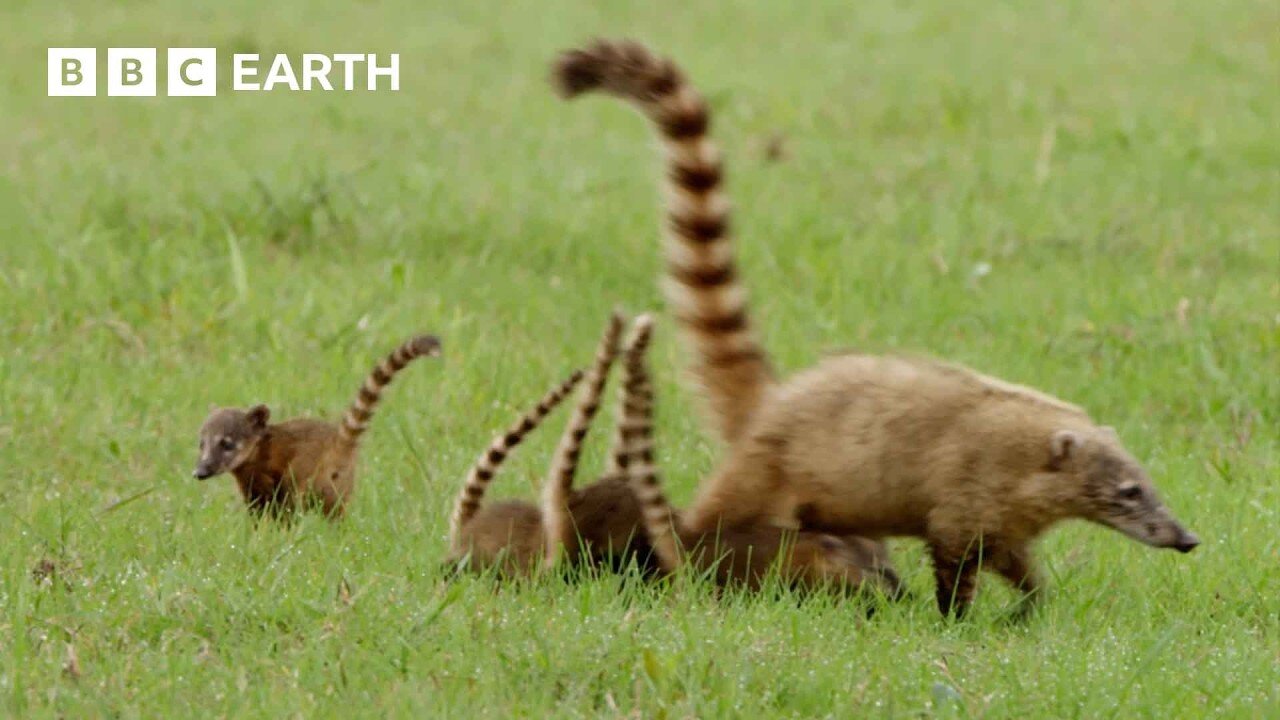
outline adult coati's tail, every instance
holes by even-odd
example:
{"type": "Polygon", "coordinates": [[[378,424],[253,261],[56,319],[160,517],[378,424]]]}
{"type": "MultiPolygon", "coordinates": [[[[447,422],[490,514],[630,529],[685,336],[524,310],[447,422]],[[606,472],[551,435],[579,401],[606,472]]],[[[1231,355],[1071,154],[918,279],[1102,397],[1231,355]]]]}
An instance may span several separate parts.
{"type": "Polygon", "coordinates": [[[572,553],[576,552],[578,544],[568,505],[583,443],[597,412],[610,369],[617,358],[624,320],[620,313],[614,312],[610,317],[607,326],[598,346],[594,363],[589,371],[581,396],[567,424],[556,449],[544,484],[542,502],[542,518],[545,535],[545,558],[549,564],[556,561],[562,547],[572,553]]]}
{"type": "Polygon", "coordinates": [[[680,563],[676,524],[678,519],[663,492],[656,468],[653,437],[653,389],[645,358],[652,332],[652,317],[643,314],[634,321],[632,335],[624,349],[624,388],[621,413],[627,432],[627,459],[623,467],[628,482],[640,505],[643,525],[660,567],[666,572],[674,572],[680,563]]]}
{"type": "Polygon", "coordinates": [[[341,422],[339,430],[341,437],[354,445],[366,430],[370,419],[386,386],[390,383],[396,373],[403,369],[413,360],[422,356],[439,356],[441,352],[441,343],[437,337],[430,335],[421,335],[404,342],[375,367],[365,380],[356,397],[346,412],[341,422]]]}
{"type": "Polygon", "coordinates": [[[532,410],[528,411],[504,433],[495,437],[491,442],[487,450],[480,455],[469,472],[463,488],[457,498],[451,518],[450,533],[451,546],[457,547],[460,533],[479,510],[486,490],[506,456],[566,398],[583,377],[582,370],[575,370],[569,377],[547,393],[532,410]]]}
{"type": "Polygon", "coordinates": [[[558,91],[567,98],[598,90],[630,101],[656,126],[667,154],[665,246],[667,271],[666,294],[687,340],[696,352],[692,372],[707,398],[714,425],[724,441],[732,441],[739,435],[775,378],[765,352],[750,327],[745,291],[737,279],[729,230],[729,204],[721,189],[723,169],[718,150],[708,135],[709,111],[705,102],[672,61],[659,58],[637,42],[599,40],[587,48],[565,51],[554,64],[553,81],[558,91]]]}

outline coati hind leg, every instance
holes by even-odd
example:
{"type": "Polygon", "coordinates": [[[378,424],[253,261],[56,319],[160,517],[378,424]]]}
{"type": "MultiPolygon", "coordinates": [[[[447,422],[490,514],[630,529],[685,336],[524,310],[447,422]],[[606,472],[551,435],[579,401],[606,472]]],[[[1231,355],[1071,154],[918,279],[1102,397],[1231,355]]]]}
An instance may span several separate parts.
{"type": "Polygon", "coordinates": [[[1018,613],[1021,616],[1035,607],[1044,595],[1043,581],[1030,553],[1030,548],[1025,544],[1007,546],[999,553],[992,556],[987,566],[998,573],[1016,589],[1024,593],[1018,613]]]}
{"type": "Polygon", "coordinates": [[[345,517],[345,497],[337,488],[330,486],[317,487],[315,493],[320,509],[325,516],[331,519],[337,520],[345,517]]]}
{"type": "Polygon", "coordinates": [[[760,468],[773,469],[778,461],[770,446],[758,445],[745,452],[730,454],[727,463],[702,483],[694,502],[684,513],[686,528],[697,533],[710,533],[719,528],[738,528],[760,523],[783,529],[799,530],[801,526],[796,502],[790,495],[785,493],[775,471],[760,473],[760,468]]]}

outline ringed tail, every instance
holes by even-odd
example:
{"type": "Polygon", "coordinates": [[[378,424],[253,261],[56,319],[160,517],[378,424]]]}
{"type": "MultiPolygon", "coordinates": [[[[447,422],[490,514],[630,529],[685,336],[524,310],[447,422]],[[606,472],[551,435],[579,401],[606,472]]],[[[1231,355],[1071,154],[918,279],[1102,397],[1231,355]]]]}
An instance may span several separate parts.
{"type": "Polygon", "coordinates": [[[494,437],[486,451],[480,455],[468,473],[465,484],[457,498],[451,518],[451,544],[456,546],[461,532],[479,510],[486,490],[507,455],[563,401],[583,378],[582,370],[575,370],[570,376],[544,395],[534,408],[524,413],[521,418],[504,433],[494,437]]]}
{"type": "Polygon", "coordinates": [[[694,351],[692,374],[706,398],[713,425],[722,440],[731,441],[739,436],[775,379],[769,360],[750,325],[746,293],[737,276],[730,230],[730,207],[722,187],[724,170],[718,149],[708,134],[709,110],[705,100],[671,60],[658,57],[638,42],[622,40],[599,40],[588,47],[563,52],[554,64],[552,82],[563,97],[572,98],[590,92],[602,92],[628,101],[650,120],[660,136],[666,155],[664,246],[666,276],[663,286],[685,341],[694,351]]]}
{"type": "Polygon", "coordinates": [[[341,422],[339,430],[342,439],[354,445],[368,428],[369,421],[381,398],[383,392],[394,376],[416,358],[425,356],[438,357],[441,353],[441,341],[434,335],[421,335],[404,342],[378,364],[366,378],[356,397],[347,410],[341,422]]]}
{"type": "Polygon", "coordinates": [[[674,572],[680,564],[676,524],[678,519],[663,492],[654,457],[653,424],[653,389],[645,358],[652,334],[652,317],[643,314],[635,320],[631,337],[624,350],[624,387],[621,408],[622,421],[627,429],[627,459],[625,473],[630,487],[640,505],[643,525],[661,569],[665,572],[674,572]]]}
{"type": "Polygon", "coordinates": [[[545,557],[548,563],[555,563],[562,547],[572,552],[577,548],[576,531],[569,515],[568,505],[584,440],[599,409],[600,401],[610,370],[618,355],[624,320],[619,312],[613,311],[597,348],[594,362],[587,375],[582,394],[561,436],[551,462],[543,490],[542,507],[542,519],[545,532],[545,557]]]}

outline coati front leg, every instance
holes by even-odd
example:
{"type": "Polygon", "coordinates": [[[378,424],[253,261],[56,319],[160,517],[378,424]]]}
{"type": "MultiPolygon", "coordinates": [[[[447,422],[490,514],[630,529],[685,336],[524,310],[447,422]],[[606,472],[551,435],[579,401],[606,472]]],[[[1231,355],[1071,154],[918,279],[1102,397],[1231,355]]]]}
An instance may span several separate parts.
{"type": "Polygon", "coordinates": [[[248,509],[255,518],[269,516],[275,519],[285,519],[292,510],[292,496],[286,483],[281,479],[260,474],[244,475],[236,473],[237,484],[248,509]]]}
{"type": "Polygon", "coordinates": [[[930,539],[929,543],[935,574],[937,604],[940,612],[945,616],[954,616],[959,619],[964,616],[975,595],[979,556],[974,543],[957,543],[930,539]]]}

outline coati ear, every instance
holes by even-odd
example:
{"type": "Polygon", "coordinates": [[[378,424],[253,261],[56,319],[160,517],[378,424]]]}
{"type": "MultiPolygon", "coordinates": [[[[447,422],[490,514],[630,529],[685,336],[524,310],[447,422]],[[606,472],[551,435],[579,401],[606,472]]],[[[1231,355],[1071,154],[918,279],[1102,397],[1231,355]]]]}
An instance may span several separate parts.
{"type": "Polygon", "coordinates": [[[847,558],[847,553],[851,553],[853,549],[844,539],[824,533],[818,536],[818,547],[822,548],[822,551],[830,554],[828,555],[845,555],[847,558]]]}
{"type": "Polygon", "coordinates": [[[831,552],[835,552],[846,548],[847,544],[842,540],[834,535],[827,534],[823,534],[819,536],[819,545],[824,551],[831,552]]]}
{"type": "Polygon", "coordinates": [[[252,425],[263,429],[268,423],[270,416],[270,410],[266,405],[260,404],[250,408],[247,412],[247,418],[252,425]]]}
{"type": "Polygon", "coordinates": [[[1071,430],[1059,430],[1053,434],[1050,440],[1050,467],[1055,470],[1059,469],[1078,451],[1081,441],[1080,435],[1071,430]]]}

